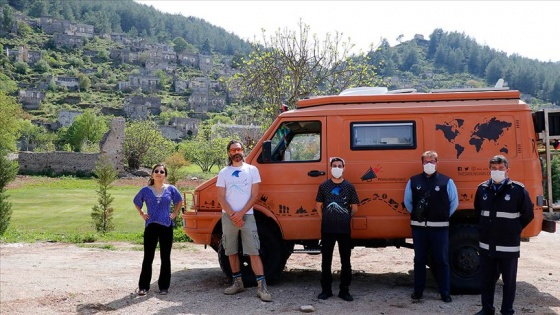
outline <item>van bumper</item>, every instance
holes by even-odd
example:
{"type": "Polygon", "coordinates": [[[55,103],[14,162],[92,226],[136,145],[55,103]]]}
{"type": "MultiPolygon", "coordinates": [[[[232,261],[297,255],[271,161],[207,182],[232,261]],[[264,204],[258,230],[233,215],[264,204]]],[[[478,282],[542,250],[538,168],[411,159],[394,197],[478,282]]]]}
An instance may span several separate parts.
{"type": "Polygon", "coordinates": [[[216,226],[221,219],[221,212],[199,212],[201,211],[193,212],[184,212],[182,216],[183,220],[183,230],[187,236],[191,238],[194,243],[199,244],[211,245],[212,234],[216,226]]]}

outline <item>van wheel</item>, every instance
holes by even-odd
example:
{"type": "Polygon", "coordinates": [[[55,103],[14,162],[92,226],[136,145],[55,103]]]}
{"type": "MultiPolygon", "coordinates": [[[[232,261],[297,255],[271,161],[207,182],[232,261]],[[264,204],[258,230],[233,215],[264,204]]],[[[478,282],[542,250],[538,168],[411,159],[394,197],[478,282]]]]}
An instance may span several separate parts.
{"type": "Polygon", "coordinates": [[[454,294],[459,293],[477,294],[480,293],[480,289],[481,275],[479,263],[479,239],[477,227],[473,225],[459,225],[450,229],[450,245],[449,249],[451,281],[451,289],[454,294]]]}
{"type": "MultiPolygon", "coordinates": [[[[256,213],[256,219],[260,242],[260,255],[263,265],[266,279],[269,284],[279,280],[287,259],[285,245],[278,228],[275,224],[269,223],[265,218],[261,219],[256,213]]],[[[241,269],[244,285],[248,287],[256,286],[256,280],[251,265],[249,256],[243,255],[241,240],[239,237],[239,256],[241,264],[241,269]]],[[[231,278],[232,274],[228,256],[225,255],[225,251],[221,240],[220,240],[218,256],[220,267],[226,276],[231,278]]]]}

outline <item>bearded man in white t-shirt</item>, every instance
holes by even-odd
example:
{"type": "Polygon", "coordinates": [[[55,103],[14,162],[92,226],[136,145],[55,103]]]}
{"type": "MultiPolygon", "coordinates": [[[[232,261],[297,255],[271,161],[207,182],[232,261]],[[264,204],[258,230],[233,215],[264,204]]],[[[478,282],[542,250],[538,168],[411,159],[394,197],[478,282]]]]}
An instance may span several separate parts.
{"type": "Polygon", "coordinates": [[[217,180],[218,200],[222,207],[222,242],[230,263],[233,279],[233,285],[223,290],[225,294],[232,295],[244,291],[240,262],[238,254],[238,236],[241,232],[241,240],[244,254],[250,256],[251,266],[258,284],[257,295],[262,301],[272,301],[271,295],[267,289],[262,261],[259,255],[260,246],[257,228],[253,210],[253,206],[258,197],[260,178],[259,170],[254,166],[244,162],[244,147],[239,141],[233,140],[228,143],[227,149],[228,153],[228,165],[219,172],[217,180]]]}

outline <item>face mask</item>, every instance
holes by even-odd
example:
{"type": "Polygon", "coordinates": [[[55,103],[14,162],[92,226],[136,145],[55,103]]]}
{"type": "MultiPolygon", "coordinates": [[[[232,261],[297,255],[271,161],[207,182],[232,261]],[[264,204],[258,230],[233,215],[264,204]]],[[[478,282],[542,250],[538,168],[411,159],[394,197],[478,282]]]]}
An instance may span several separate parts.
{"type": "Polygon", "coordinates": [[[506,176],[505,175],[506,172],[504,171],[492,170],[491,173],[491,179],[496,183],[500,183],[505,180],[506,176]]]}
{"type": "Polygon", "coordinates": [[[339,178],[341,177],[343,173],[343,169],[341,168],[340,168],[335,167],[331,168],[331,173],[333,177],[338,179],[339,178]]]}
{"type": "Polygon", "coordinates": [[[431,175],[436,172],[436,165],[431,163],[427,163],[423,165],[423,170],[426,174],[431,175]]]}

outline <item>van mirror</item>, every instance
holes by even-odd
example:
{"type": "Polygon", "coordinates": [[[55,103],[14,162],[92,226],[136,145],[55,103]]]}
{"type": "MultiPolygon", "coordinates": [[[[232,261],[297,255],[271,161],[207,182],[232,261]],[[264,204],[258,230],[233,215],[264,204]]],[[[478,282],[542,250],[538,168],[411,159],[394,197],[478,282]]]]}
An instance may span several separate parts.
{"type": "Polygon", "coordinates": [[[271,140],[265,140],[262,145],[261,159],[263,163],[269,163],[271,160],[271,147],[272,145],[271,140]]]}

